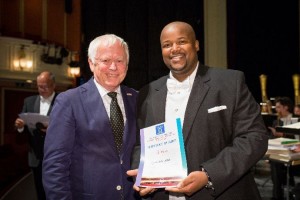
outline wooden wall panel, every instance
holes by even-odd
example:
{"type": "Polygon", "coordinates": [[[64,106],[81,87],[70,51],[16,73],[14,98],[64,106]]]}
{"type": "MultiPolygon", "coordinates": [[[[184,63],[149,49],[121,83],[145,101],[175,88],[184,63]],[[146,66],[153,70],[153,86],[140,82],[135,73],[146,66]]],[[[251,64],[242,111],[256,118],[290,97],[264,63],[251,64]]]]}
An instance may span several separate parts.
{"type": "Polygon", "coordinates": [[[0,29],[3,35],[7,35],[15,37],[19,37],[21,36],[21,32],[19,28],[19,21],[20,17],[19,8],[20,0],[2,0],[0,1],[1,5],[1,9],[0,11],[1,19],[1,25],[0,29]]]}
{"type": "Polygon", "coordinates": [[[72,1],[73,3],[72,10],[73,10],[71,14],[67,14],[67,35],[68,35],[67,39],[67,43],[66,47],[72,51],[80,51],[81,43],[81,0],[74,0],[72,1]]]}
{"type": "Polygon", "coordinates": [[[24,35],[26,39],[41,40],[42,38],[42,1],[40,0],[24,0],[24,35]]]}
{"type": "Polygon", "coordinates": [[[44,41],[61,45],[72,51],[80,51],[81,45],[81,0],[72,0],[72,12],[67,14],[65,11],[65,1],[61,0],[0,0],[0,31],[3,36],[15,37],[29,39],[39,41],[44,41]]]}
{"type": "Polygon", "coordinates": [[[38,94],[36,90],[37,89],[31,90],[21,89],[17,89],[13,88],[13,89],[6,88],[5,90],[4,88],[4,104],[7,105],[3,108],[4,110],[4,134],[11,134],[15,133],[16,129],[15,131],[14,123],[19,114],[22,110],[22,108],[25,97],[38,94]]]}
{"type": "Polygon", "coordinates": [[[47,40],[51,42],[55,42],[56,44],[65,45],[64,42],[64,1],[60,0],[50,0],[52,1],[48,1],[47,10],[47,40]]]}

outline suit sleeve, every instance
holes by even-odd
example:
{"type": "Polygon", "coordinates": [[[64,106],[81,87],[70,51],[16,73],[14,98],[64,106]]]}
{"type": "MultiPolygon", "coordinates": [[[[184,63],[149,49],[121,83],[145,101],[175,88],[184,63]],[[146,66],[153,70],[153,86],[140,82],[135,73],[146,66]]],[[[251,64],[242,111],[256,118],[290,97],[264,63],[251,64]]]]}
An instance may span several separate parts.
{"type": "Polygon", "coordinates": [[[232,101],[233,105],[232,116],[226,116],[231,118],[229,126],[231,132],[223,133],[232,136],[232,142],[221,150],[216,156],[202,164],[208,173],[214,185],[216,195],[220,194],[248,173],[251,167],[255,165],[259,159],[263,157],[267,149],[268,139],[267,132],[260,113],[260,108],[250,92],[245,82],[243,73],[238,72],[231,75],[234,75],[230,77],[235,80],[236,80],[232,87],[233,89],[232,93],[233,97],[232,101]]]}
{"type": "Polygon", "coordinates": [[[56,99],[53,109],[50,115],[50,121],[46,136],[44,149],[43,172],[43,183],[46,194],[48,200],[53,200],[62,199],[60,200],[72,199],[72,195],[70,189],[70,181],[69,172],[71,161],[71,156],[75,135],[75,119],[73,115],[72,108],[71,100],[62,92],[56,99]]]}
{"type": "MultiPolygon", "coordinates": [[[[140,142],[140,130],[138,124],[138,122],[136,122],[136,142],[133,149],[131,157],[131,169],[138,169],[140,160],[141,147],[140,142]]],[[[140,109],[139,102],[139,98],[138,101],[136,108],[137,106],[136,111],[137,109],[136,113],[136,117],[137,121],[139,120],[138,117],[138,113],[140,112],[139,109],[140,109]]],[[[141,94],[140,92],[139,94],[141,94]]]]}
{"type": "Polygon", "coordinates": [[[147,85],[139,91],[136,106],[136,141],[131,157],[131,169],[138,169],[140,160],[141,149],[140,138],[140,129],[144,127],[145,127],[146,119],[145,110],[144,110],[146,98],[149,90],[149,86],[147,85]]]}

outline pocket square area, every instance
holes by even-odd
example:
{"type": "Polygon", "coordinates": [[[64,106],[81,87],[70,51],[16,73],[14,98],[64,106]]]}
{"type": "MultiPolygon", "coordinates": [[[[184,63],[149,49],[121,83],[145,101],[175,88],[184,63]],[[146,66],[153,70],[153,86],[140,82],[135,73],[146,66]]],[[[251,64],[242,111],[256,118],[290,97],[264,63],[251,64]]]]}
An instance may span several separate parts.
{"type": "Polygon", "coordinates": [[[208,113],[216,112],[222,110],[227,109],[227,106],[225,105],[221,105],[223,106],[218,106],[208,109],[208,113]]]}

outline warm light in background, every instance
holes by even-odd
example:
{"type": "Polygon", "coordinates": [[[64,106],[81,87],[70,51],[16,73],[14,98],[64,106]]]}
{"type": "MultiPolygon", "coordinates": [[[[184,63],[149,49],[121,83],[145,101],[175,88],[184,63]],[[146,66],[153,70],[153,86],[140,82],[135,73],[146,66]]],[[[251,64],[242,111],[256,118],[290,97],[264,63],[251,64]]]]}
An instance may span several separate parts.
{"type": "Polygon", "coordinates": [[[31,71],[31,70],[33,66],[33,62],[28,55],[28,53],[26,53],[25,47],[23,44],[20,48],[20,49],[17,54],[17,56],[13,61],[13,65],[15,70],[26,71],[31,71]]]}
{"type": "Polygon", "coordinates": [[[80,74],[80,67],[69,67],[69,70],[68,68],[70,76],[74,77],[78,77],[80,74]]]}
{"type": "Polygon", "coordinates": [[[72,77],[79,77],[80,75],[80,67],[79,63],[80,59],[79,54],[78,52],[70,52],[70,61],[68,65],[69,66],[68,69],[69,75],[72,77]]]}

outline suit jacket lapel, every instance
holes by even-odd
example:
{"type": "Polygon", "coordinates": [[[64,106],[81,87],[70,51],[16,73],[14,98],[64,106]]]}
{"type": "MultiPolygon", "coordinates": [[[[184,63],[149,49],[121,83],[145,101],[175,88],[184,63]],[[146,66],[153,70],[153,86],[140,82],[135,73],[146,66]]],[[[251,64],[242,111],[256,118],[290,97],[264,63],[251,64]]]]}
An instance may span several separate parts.
{"type": "Polygon", "coordinates": [[[105,138],[110,144],[109,146],[111,147],[113,151],[117,152],[115,147],[114,140],[109,118],[106,111],[102,98],[100,96],[96,86],[93,80],[93,78],[92,77],[89,81],[80,88],[80,100],[85,105],[83,105],[86,109],[85,114],[87,115],[89,120],[91,120],[95,121],[95,124],[101,124],[101,126],[97,127],[95,127],[95,129],[99,129],[99,134],[105,138]],[[102,127],[102,130],[100,130],[100,127],[102,127]]]}
{"type": "Polygon", "coordinates": [[[165,122],[165,110],[167,94],[167,88],[166,84],[167,78],[170,76],[165,76],[164,80],[163,78],[160,84],[155,88],[154,89],[156,90],[156,94],[155,92],[152,99],[151,98],[152,106],[152,110],[155,116],[157,116],[154,118],[158,120],[159,121],[155,121],[155,124],[163,122],[165,122]],[[162,101],[159,100],[161,99],[162,101]]]}
{"type": "Polygon", "coordinates": [[[34,108],[34,113],[40,113],[40,97],[38,94],[37,97],[34,103],[34,107],[33,110],[34,108]]]}
{"type": "Polygon", "coordinates": [[[135,133],[132,133],[131,130],[132,127],[137,127],[135,126],[137,125],[132,123],[136,121],[134,118],[136,117],[136,113],[131,112],[131,110],[136,110],[134,109],[128,109],[132,107],[135,108],[136,105],[132,105],[136,100],[130,98],[135,98],[125,87],[121,86],[121,89],[122,97],[125,109],[126,119],[127,119],[125,124],[123,125],[125,126],[124,129],[123,141],[121,153],[122,154],[127,151],[127,150],[129,143],[132,139],[132,137],[136,137],[135,133]]]}
{"type": "MultiPolygon", "coordinates": [[[[205,84],[211,79],[207,73],[208,67],[203,65],[199,65],[198,69],[197,74],[194,81],[193,86],[188,102],[185,113],[183,128],[183,132],[184,140],[186,141],[195,119],[197,112],[209,89],[209,85],[205,84]]],[[[165,111],[167,92],[167,88],[166,83],[168,76],[165,76],[161,81],[156,88],[154,88],[156,92],[153,96],[151,100],[152,106],[151,110],[154,112],[156,121],[152,124],[160,123],[165,121],[165,111]]]]}
{"type": "Polygon", "coordinates": [[[209,85],[205,83],[210,80],[210,78],[207,74],[208,67],[201,65],[199,65],[198,71],[194,81],[193,85],[188,102],[185,113],[185,115],[183,127],[183,132],[184,140],[186,141],[190,132],[188,131],[192,129],[192,124],[193,124],[197,113],[209,89],[209,85]]]}
{"type": "Polygon", "coordinates": [[[48,112],[47,111],[47,116],[49,116],[51,111],[54,104],[55,99],[57,95],[57,94],[56,92],[51,102],[48,112]]]}

